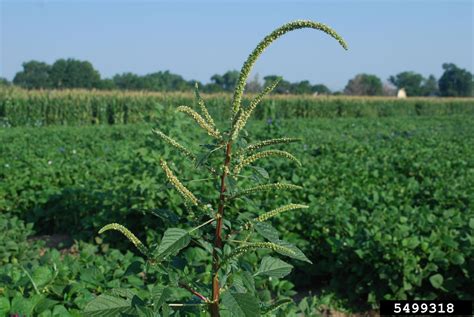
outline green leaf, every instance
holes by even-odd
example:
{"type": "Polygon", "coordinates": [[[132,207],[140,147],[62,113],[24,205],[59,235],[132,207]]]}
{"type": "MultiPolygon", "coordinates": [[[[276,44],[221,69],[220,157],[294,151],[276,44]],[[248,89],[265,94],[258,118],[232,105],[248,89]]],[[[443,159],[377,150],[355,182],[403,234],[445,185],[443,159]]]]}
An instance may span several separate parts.
{"type": "Polygon", "coordinates": [[[151,308],[143,306],[137,306],[136,308],[138,317],[153,317],[157,316],[151,308]]]}
{"type": "Polygon", "coordinates": [[[171,255],[176,253],[188,245],[190,241],[190,236],[188,231],[182,229],[176,228],[171,228],[166,230],[162,239],[156,251],[155,256],[156,259],[161,260],[171,255]]]}
{"type": "Polygon", "coordinates": [[[271,256],[267,256],[263,258],[259,268],[255,275],[264,275],[277,278],[281,278],[289,274],[293,268],[293,266],[277,258],[269,257],[271,256]]]}
{"type": "Polygon", "coordinates": [[[30,316],[31,316],[35,307],[44,297],[45,296],[39,295],[34,295],[28,298],[23,298],[19,293],[17,294],[16,294],[11,303],[11,306],[10,313],[15,314],[30,316]]]}
{"type": "Polygon", "coordinates": [[[10,302],[8,298],[4,297],[0,297],[0,316],[7,316],[10,311],[10,302]]]}
{"type": "Polygon", "coordinates": [[[465,260],[464,256],[460,253],[456,253],[452,255],[451,262],[454,264],[458,265],[462,265],[465,261],[465,260]]]}
{"type": "Polygon", "coordinates": [[[255,292],[255,283],[254,278],[251,273],[247,271],[243,271],[241,274],[242,280],[244,285],[247,289],[249,291],[253,293],[255,292]]]}
{"type": "Polygon", "coordinates": [[[169,305],[164,305],[162,308],[162,317],[169,317],[170,315],[171,310],[169,305]]]}
{"type": "Polygon", "coordinates": [[[97,297],[86,305],[84,312],[84,316],[91,317],[109,317],[117,316],[121,314],[132,314],[135,310],[132,306],[131,300],[128,300],[103,294],[97,297]]]}
{"type": "Polygon", "coordinates": [[[133,275],[135,275],[143,271],[142,266],[142,262],[138,261],[134,261],[129,265],[125,271],[124,276],[133,275]]]}
{"type": "Polygon", "coordinates": [[[472,229],[474,229],[474,218],[471,218],[469,221],[469,227],[472,229]]]}
{"type": "Polygon", "coordinates": [[[111,295],[119,297],[121,297],[132,300],[133,297],[137,295],[135,291],[131,289],[121,288],[116,288],[111,290],[111,295]]]}
{"type": "Polygon", "coordinates": [[[444,280],[443,276],[440,274],[435,274],[430,277],[429,280],[433,287],[437,289],[441,288],[444,280]]]}
{"type": "Polygon", "coordinates": [[[279,239],[279,233],[271,224],[264,222],[255,222],[254,225],[256,231],[262,236],[271,242],[281,241],[279,239]]]}
{"type": "Polygon", "coordinates": [[[249,293],[232,293],[229,291],[227,291],[222,294],[222,303],[228,310],[232,312],[232,316],[239,317],[260,317],[260,311],[258,299],[253,295],[249,293]]]}
{"type": "Polygon", "coordinates": [[[282,299],[277,301],[273,304],[265,306],[262,309],[262,314],[268,314],[275,311],[285,305],[292,302],[292,300],[290,299],[282,299]]]}
{"type": "Polygon", "coordinates": [[[292,244],[286,241],[282,240],[275,241],[275,243],[279,245],[289,249],[293,251],[295,253],[287,253],[283,251],[275,251],[283,255],[312,264],[312,263],[304,254],[301,250],[292,244]]]}
{"type": "MultiPolygon", "coordinates": [[[[36,314],[40,314],[43,312],[48,311],[54,307],[56,305],[60,303],[58,300],[54,300],[47,298],[43,298],[43,299],[39,301],[37,305],[35,306],[34,311],[36,314]]],[[[1,313],[1,308],[0,311],[1,313]]]]}
{"type": "Polygon", "coordinates": [[[265,179],[268,179],[269,178],[269,174],[268,173],[264,168],[256,166],[251,167],[262,177],[265,179]]]}
{"type": "Polygon", "coordinates": [[[44,266],[40,266],[33,272],[32,277],[33,281],[36,283],[37,287],[41,287],[45,285],[53,278],[51,270],[48,267],[44,266]]]}
{"type": "Polygon", "coordinates": [[[59,317],[72,317],[72,316],[68,311],[65,306],[61,305],[56,305],[53,310],[52,316],[54,317],[58,316],[59,317]]]}
{"type": "Polygon", "coordinates": [[[153,302],[155,311],[157,311],[166,301],[169,297],[170,297],[171,293],[170,289],[163,286],[157,285],[152,289],[151,294],[151,295],[153,302]]]}

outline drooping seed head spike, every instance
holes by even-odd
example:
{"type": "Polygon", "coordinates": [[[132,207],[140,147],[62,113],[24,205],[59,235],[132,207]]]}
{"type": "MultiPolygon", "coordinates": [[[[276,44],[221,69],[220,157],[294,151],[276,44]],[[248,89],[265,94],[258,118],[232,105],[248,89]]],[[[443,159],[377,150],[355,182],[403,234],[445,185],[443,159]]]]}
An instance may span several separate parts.
{"type": "Polygon", "coordinates": [[[196,206],[200,205],[199,201],[179,180],[173,173],[164,160],[160,160],[160,164],[165,173],[168,180],[175,188],[185,200],[193,205],[196,206]]]}
{"type": "Polygon", "coordinates": [[[153,128],[152,132],[160,137],[163,141],[177,149],[180,152],[193,161],[195,161],[196,158],[194,154],[189,150],[185,147],[172,138],[168,136],[159,130],[153,128]]]}
{"type": "Polygon", "coordinates": [[[245,245],[235,248],[223,261],[224,263],[228,261],[239,257],[247,253],[261,249],[268,249],[276,252],[280,252],[290,254],[292,255],[296,253],[292,250],[283,246],[281,246],[271,242],[258,242],[254,243],[245,243],[245,245]]]}
{"type": "Polygon", "coordinates": [[[236,114],[241,106],[241,101],[246,82],[253,66],[258,58],[269,45],[277,39],[288,32],[298,29],[309,28],[320,30],[337,40],[342,47],[347,50],[347,45],[340,35],[336,33],[333,29],[324,24],[306,20],[298,20],[283,25],[272,32],[263,39],[252,52],[244,63],[240,72],[239,78],[235,89],[232,103],[233,109],[233,113],[236,114]]]}
{"type": "Polygon", "coordinates": [[[286,211],[297,209],[306,209],[310,207],[306,205],[296,204],[289,204],[275,209],[263,214],[258,217],[255,218],[254,221],[259,222],[263,222],[282,213],[286,211]]]}
{"type": "Polygon", "coordinates": [[[122,225],[116,223],[112,223],[106,225],[100,229],[98,233],[101,234],[105,232],[105,231],[112,230],[118,231],[124,235],[140,252],[146,256],[149,256],[149,252],[147,248],[132,232],[122,225]]]}

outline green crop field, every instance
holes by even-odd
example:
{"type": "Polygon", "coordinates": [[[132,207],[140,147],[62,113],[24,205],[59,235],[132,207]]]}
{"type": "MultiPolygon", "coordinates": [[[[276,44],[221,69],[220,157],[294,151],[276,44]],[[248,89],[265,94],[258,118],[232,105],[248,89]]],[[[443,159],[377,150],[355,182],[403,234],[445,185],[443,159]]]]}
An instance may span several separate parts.
{"type": "MultiPolygon", "coordinates": [[[[63,90],[28,91],[16,88],[0,88],[0,127],[60,125],[113,124],[153,122],[158,117],[162,118],[180,105],[191,105],[195,102],[193,93],[170,93],[103,91],[63,90]]],[[[287,96],[275,95],[264,98],[255,110],[254,117],[258,119],[277,118],[315,118],[414,116],[469,115],[474,115],[474,98],[419,98],[399,99],[392,97],[358,97],[336,96],[287,96]]],[[[218,122],[228,117],[230,112],[231,94],[213,94],[203,97],[211,114],[218,122]]],[[[242,102],[247,105],[254,96],[247,94],[242,102]]]]}
{"type": "MultiPolygon", "coordinates": [[[[236,205],[242,213],[277,207],[288,200],[308,204],[309,209],[288,212],[272,219],[273,224],[287,240],[298,246],[314,265],[288,260],[296,269],[287,280],[263,278],[256,282],[256,290],[264,285],[270,290],[258,292],[263,301],[275,293],[297,301],[278,312],[277,316],[314,315],[323,307],[340,311],[357,312],[376,309],[380,299],[472,299],[474,287],[474,105],[471,99],[391,99],[288,97],[273,97],[263,102],[249,128],[255,140],[285,136],[302,138],[301,142],[287,146],[302,163],[302,168],[282,159],[272,163],[262,160],[248,177],[261,183],[289,181],[306,189],[290,194],[255,193],[256,200],[241,200],[236,205]]],[[[154,242],[172,222],[177,227],[186,223],[190,217],[178,193],[164,181],[165,176],[159,165],[159,157],[166,158],[180,174],[183,181],[198,197],[214,195],[216,184],[188,173],[192,166],[150,132],[155,127],[183,142],[197,153],[205,151],[199,144],[203,135],[195,132],[194,125],[172,110],[175,105],[190,104],[192,96],[136,93],[34,92],[5,90],[0,93],[0,218],[0,316],[16,313],[29,316],[79,316],[87,303],[97,294],[114,290],[125,296],[140,295],[151,289],[160,289],[162,278],[158,268],[146,265],[138,253],[124,252],[131,247],[116,234],[98,237],[97,229],[110,222],[123,223],[143,241],[154,242]],[[44,236],[68,236],[57,247],[45,246],[44,236]]],[[[210,283],[210,264],[203,248],[190,244],[184,251],[185,261],[173,263],[186,273],[186,280],[210,283]]],[[[207,97],[211,112],[220,118],[229,106],[229,96],[207,97]]],[[[176,286],[170,288],[170,298],[177,300],[189,298],[188,292],[176,286]]],[[[249,258],[250,265],[257,266],[257,259],[249,258]]]]}

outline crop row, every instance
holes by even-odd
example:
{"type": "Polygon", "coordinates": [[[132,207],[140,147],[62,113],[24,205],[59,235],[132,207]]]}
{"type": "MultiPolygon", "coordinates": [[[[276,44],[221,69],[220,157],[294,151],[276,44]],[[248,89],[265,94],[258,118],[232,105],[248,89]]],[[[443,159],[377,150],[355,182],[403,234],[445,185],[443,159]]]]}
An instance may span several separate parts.
{"type": "MultiPolygon", "coordinates": [[[[28,91],[15,88],[4,89],[0,90],[0,126],[82,125],[87,124],[121,124],[150,122],[167,115],[169,111],[180,105],[192,105],[194,101],[193,94],[186,93],[118,92],[69,90],[57,91],[28,91]]],[[[416,116],[465,114],[470,115],[474,114],[474,98],[421,98],[399,99],[387,97],[357,97],[293,96],[272,96],[263,100],[255,113],[256,119],[303,117],[301,118],[324,117],[330,118],[339,117],[375,117],[398,116],[416,116]]],[[[223,115],[229,108],[232,96],[225,94],[217,94],[204,96],[212,114],[218,119],[227,118],[223,115]]],[[[253,96],[247,96],[243,103],[248,103],[253,96]]]]}

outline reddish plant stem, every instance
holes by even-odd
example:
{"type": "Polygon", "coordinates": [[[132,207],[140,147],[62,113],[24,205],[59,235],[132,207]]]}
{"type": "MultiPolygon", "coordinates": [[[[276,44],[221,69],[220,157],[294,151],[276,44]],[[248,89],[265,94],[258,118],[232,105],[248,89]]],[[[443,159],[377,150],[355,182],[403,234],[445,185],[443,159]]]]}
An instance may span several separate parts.
{"type": "Polygon", "coordinates": [[[219,317],[219,293],[220,289],[219,286],[219,282],[218,271],[220,266],[219,261],[219,257],[216,251],[218,249],[222,249],[222,233],[223,217],[225,201],[225,195],[226,189],[225,182],[230,163],[232,144],[230,140],[226,145],[225,160],[221,177],[221,183],[219,201],[218,209],[217,214],[217,222],[216,227],[214,247],[213,254],[213,261],[212,265],[213,269],[212,292],[212,302],[210,306],[210,312],[212,317],[219,317]]]}
{"type": "Polygon", "coordinates": [[[209,299],[203,295],[198,292],[194,290],[189,286],[183,283],[179,283],[179,286],[187,290],[194,295],[198,297],[202,300],[207,303],[209,302],[209,299]]]}

